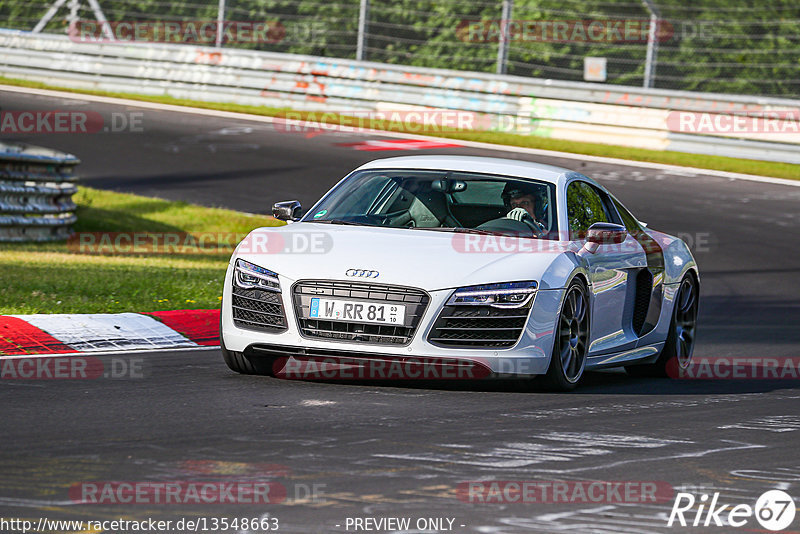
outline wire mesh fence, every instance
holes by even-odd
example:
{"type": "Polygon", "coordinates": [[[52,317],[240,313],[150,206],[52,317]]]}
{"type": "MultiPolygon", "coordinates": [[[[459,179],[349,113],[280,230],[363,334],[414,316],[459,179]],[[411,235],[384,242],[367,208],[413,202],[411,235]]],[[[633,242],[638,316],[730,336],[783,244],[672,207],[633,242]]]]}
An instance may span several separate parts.
{"type": "MultiPolygon", "coordinates": [[[[72,32],[78,39],[111,38],[122,40],[153,40],[234,47],[409,65],[576,81],[585,80],[586,58],[604,58],[606,83],[645,86],[649,52],[652,88],[758,95],[797,97],[800,93],[800,4],[795,0],[772,0],[763,4],[740,0],[577,0],[213,0],[61,0],[58,8],[41,30],[51,33],[72,32]],[[98,9],[113,31],[106,35],[85,28],[99,20],[98,9]],[[213,26],[219,18],[226,22],[221,26],[213,26]],[[167,25],[176,22],[171,33],[167,25]]],[[[54,5],[52,1],[5,0],[0,6],[4,27],[32,31],[54,5]]]]}

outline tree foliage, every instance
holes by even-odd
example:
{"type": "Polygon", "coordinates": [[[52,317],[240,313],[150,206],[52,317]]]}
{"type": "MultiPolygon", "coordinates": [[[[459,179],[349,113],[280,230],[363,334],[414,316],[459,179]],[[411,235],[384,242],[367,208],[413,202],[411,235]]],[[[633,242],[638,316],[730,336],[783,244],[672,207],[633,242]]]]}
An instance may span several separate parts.
{"type": "MultiPolygon", "coordinates": [[[[660,18],[655,77],[655,88],[758,95],[797,97],[800,93],[800,4],[795,0],[774,0],[757,4],[742,0],[657,0],[660,18]]],[[[499,39],[496,31],[502,24],[502,0],[370,0],[365,47],[368,61],[494,73],[498,59],[499,39]],[[478,36],[469,33],[469,24],[482,24],[487,32],[478,36]]],[[[281,40],[270,43],[225,43],[230,46],[330,57],[355,58],[357,42],[359,0],[228,0],[225,19],[236,21],[266,21],[281,26],[281,40]]],[[[511,33],[508,41],[507,74],[562,80],[582,81],[584,57],[606,57],[608,83],[632,85],[643,84],[647,46],[644,40],[594,39],[571,36],[566,40],[511,33]]],[[[558,23],[585,28],[588,23],[647,22],[650,15],[640,0],[515,0],[510,18],[517,24],[550,25],[558,23]]],[[[217,0],[99,0],[108,20],[216,20],[217,0]]],[[[32,29],[49,5],[21,0],[6,0],[0,4],[0,13],[7,28],[32,29]]],[[[45,30],[57,33],[66,31],[69,8],[63,7],[45,30]]],[[[84,0],[77,15],[83,19],[95,19],[84,0]]]]}

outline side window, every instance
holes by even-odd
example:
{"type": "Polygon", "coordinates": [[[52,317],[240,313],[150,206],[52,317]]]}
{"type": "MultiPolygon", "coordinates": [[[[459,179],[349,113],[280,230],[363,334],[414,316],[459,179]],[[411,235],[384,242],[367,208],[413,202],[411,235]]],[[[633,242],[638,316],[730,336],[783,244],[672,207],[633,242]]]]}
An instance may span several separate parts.
{"type": "Polygon", "coordinates": [[[605,209],[600,195],[587,182],[575,181],[569,184],[567,188],[567,213],[571,240],[581,239],[585,237],[589,227],[596,222],[611,222],[610,218],[605,209]]]}
{"type": "Polygon", "coordinates": [[[612,200],[629,233],[634,234],[640,232],[641,228],[636,220],[625,207],[614,198],[612,196],[612,200]]]}

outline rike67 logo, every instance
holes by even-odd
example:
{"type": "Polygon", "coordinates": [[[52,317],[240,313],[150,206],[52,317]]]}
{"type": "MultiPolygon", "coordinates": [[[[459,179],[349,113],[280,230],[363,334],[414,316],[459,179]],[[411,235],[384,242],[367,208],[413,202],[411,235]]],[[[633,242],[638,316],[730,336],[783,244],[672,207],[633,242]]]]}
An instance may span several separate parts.
{"type": "Polygon", "coordinates": [[[753,517],[765,529],[771,531],[780,531],[788,528],[794,521],[796,510],[794,501],[790,495],[780,490],[769,490],[761,495],[756,501],[755,506],[743,503],[733,504],[720,502],[720,495],[717,491],[711,496],[702,493],[699,498],[691,493],[680,492],[676,495],[667,525],[671,527],[676,524],[684,527],[691,526],[695,527],[724,526],[741,527],[751,524],[753,517]]]}

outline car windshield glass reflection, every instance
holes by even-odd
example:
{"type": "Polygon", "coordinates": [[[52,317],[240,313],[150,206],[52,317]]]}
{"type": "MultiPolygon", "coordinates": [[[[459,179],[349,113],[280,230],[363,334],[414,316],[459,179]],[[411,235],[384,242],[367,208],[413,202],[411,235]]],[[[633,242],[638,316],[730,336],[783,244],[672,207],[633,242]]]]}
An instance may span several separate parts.
{"type": "Polygon", "coordinates": [[[342,183],[302,220],[313,222],[430,230],[510,235],[529,238],[556,239],[558,233],[555,205],[555,186],[550,183],[506,177],[458,172],[413,170],[371,170],[357,172],[342,183]]]}

